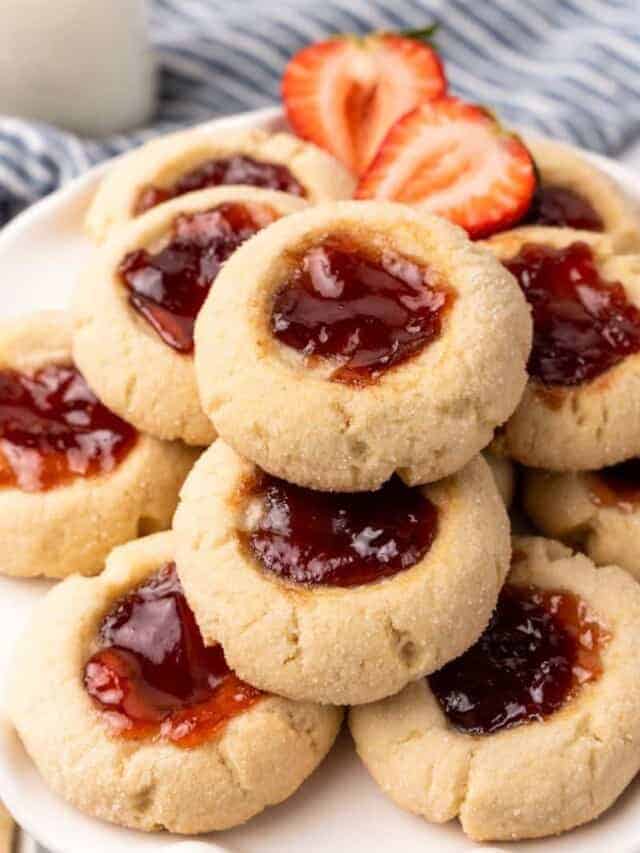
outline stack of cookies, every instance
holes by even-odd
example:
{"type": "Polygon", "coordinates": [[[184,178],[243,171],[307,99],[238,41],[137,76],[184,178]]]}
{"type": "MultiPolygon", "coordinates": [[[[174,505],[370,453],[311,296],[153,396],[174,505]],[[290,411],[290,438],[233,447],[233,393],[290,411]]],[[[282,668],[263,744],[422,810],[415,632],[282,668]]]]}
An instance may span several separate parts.
{"type": "Polygon", "coordinates": [[[154,142],[120,161],[99,188],[86,220],[97,249],[77,289],[71,316],[41,315],[8,327],[0,338],[0,459],[6,572],[67,578],[43,598],[17,650],[7,698],[11,719],[43,777],[56,792],[90,815],[137,829],[197,833],[232,827],[290,796],[329,753],[347,706],[356,751],[382,789],[400,806],[436,823],[457,818],[475,840],[517,839],[561,832],[596,817],[614,801],[640,768],[640,586],[640,548],[634,541],[640,494],[633,457],[640,455],[640,388],[635,388],[640,337],[640,257],[629,253],[640,240],[627,200],[598,172],[563,147],[536,142],[537,189],[526,216],[481,241],[421,206],[381,199],[351,200],[355,180],[331,155],[286,133],[213,134],[195,130],[154,142]],[[541,531],[587,551],[587,557],[551,539],[511,536],[507,507],[513,496],[514,462],[525,466],[523,504],[541,531]]]}

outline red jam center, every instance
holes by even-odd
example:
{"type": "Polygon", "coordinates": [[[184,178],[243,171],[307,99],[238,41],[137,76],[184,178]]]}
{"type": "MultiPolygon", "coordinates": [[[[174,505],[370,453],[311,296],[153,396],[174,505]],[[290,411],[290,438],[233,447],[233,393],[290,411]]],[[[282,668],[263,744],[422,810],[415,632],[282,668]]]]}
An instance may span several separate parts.
{"type": "Polygon", "coordinates": [[[103,714],[113,732],[126,738],[137,739],[156,735],[186,747],[195,746],[215,734],[233,717],[253,705],[263,695],[260,691],[241,681],[227,666],[221,646],[205,647],[191,610],[186,601],[173,562],[164,566],[144,584],[120,600],[103,620],[99,635],[100,649],[85,665],[84,682],[87,691],[103,714]]]}
{"type": "Polygon", "coordinates": [[[75,367],[50,365],[30,375],[11,370],[0,370],[0,487],[16,487],[27,492],[44,491],[64,484],[78,477],[86,477],[112,471],[134,445],[137,438],[137,430],[107,409],[97,398],[75,367]]]}
{"type": "Polygon", "coordinates": [[[189,192],[222,185],[247,185],[281,191],[303,198],[306,194],[304,189],[287,167],[281,164],[259,161],[244,155],[235,155],[229,157],[209,160],[183,175],[176,183],[168,187],[161,187],[150,185],[144,188],[139,195],[134,210],[135,214],[140,214],[159,204],[189,192]]]}
{"type": "Polygon", "coordinates": [[[308,490],[264,474],[256,494],[263,500],[263,512],[256,526],[248,536],[248,545],[263,567],[286,580],[298,583],[348,587],[369,583],[395,574],[416,564],[428,551],[437,534],[438,510],[418,489],[405,486],[396,476],[375,492],[351,493],[330,493],[308,490]]]}
{"type": "Polygon", "coordinates": [[[536,244],[525,244],[517,255],[504,264],[518,280],[532,308],[534,327],[533,347],[528,366],[529,375],[547,385],[574,386],[593,379],[640,349],[640,310],[628,301],[621,283],[605,281],[599,273],[591,248],[586,243],[576,242],[562,249],[536,244]]]}
{"type": "Polygon", "coordinates": [[[635,458],[603,469],[590,475],[590,491],[593,502],[602,506],[613,506],[626,511],[633,511],[640,502],[640,458],[635,458]]]}
{"type": "Polygon", "coordinates": [[[129,253],[120,264],[119,273],[130,293],[129,300],[134,309],[142,315],[166,344],[181,353],[191,353],[193,349],[193,333],[195,320],[223,263],[241,244],[258,231],[278,218],[273,210],[262,205],[243,203],[224,203],[209,211],[178,216],[174,223],[172,240],[156,253],[141,249],[129,253]]]}
{"type": "Polygon", "coordinates": [[[604,229],[604,224],[600,216],[589,200],[579,193],[566,187],[540,184],[534,194],[531,205],[522,224],[548,226],[567,227],[601,233],[604,229]]]}
{"type": "Polygon", "coordinates": [[[277,294],[272,314],[272,332],[278,340],[309,357],[333,357],[339,364],[330,378],[342,382],[360,384],[374,380],[387,369],[416,355],[440,335],[444,316],[453,299],[453,291],[437,283],[433,272],[391,251],[383,251],[377,256],[349,243],[346,239],[332,238],[305,251],[292,275],[277,294]]]}
{"type": "Polygon", "coordinates": [[[487,628],[477,643],[460,657],[429,677],[429,684],[451,724],[461,731],[470,734],[487,734],[535,720],[540,721],[561,708],[583,684],[597,679],[602,671],[601,650],[609,635],[589,612],[586,603],[570,593],[506,586],[501,593],[497,607],[487,628]]]}

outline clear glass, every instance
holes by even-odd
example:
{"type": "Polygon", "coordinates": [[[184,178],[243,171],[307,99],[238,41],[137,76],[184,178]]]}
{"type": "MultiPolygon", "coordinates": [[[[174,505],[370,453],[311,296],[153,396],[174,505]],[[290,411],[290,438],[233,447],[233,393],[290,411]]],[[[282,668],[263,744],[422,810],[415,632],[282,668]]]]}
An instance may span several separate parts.
{"type": "Polygon", "coordinates": [[[0,0],[0,113],[42,120],[88,136],[101,136],[141,125],[151,117],[155,100],[154,65],[149,42],[146,0],[0,0]]]}

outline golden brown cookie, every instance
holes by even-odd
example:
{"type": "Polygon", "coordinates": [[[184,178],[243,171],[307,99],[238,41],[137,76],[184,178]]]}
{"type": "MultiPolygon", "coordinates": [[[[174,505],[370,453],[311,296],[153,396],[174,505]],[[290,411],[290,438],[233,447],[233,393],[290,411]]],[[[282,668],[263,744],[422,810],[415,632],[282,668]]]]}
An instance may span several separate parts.
{"type": "Polygon", "coordinates": [[[95,253],[77,288],[74,299],[74,357],[94,389],[113,410],[144,431],[163,439],[180,438],[189,444],[206,445],[215,438],[215,430],[200,406],[193,364],[193,323],[199,307],[226,258],[247,236],[277,218],[302,208],[305,202],[288,194],[237,185],[187,194],[158,207],[128,224],[95,253]]]}
{"type": "Polygon", "coordinates": [[[610,237],[615,251],[636,251],[640,246],[640,212],[621,187],[572,147],[552,140],[527,138],[527,145],[535,161],[540,181],[531,209],[526,219],[527,224],[558,226],[604,234],[610,237]]]}
{"type": "Polygon", "coordinates": [[[395,692],[461,653],[483,630],[491,614],[509,562],[508,518],[487,464],[479,456],[458,473],[438,483],[409,489],[396,477],[375,494],[327,494],[296,487],[264,474],[219,439],[204,453],[184,487],[174,521],[180,577],[206,643],[220,640],[231,665],[248,682],[290,698],[341,704],[368,702],[395,692]]]}
{"type": "Polygon", "coordinates": [[[615,567],[597,569],[589,560],[550,540],[531,538],[514,540],[514,565],[490,629],[477,646],[434,676],[410,685],[395,697],[351,710],[350,725],[359,755],[382,789],[401,807],[437,824],[458,817],[466,834],[476,841],[504,841],[558,834],[595,818],[614,802],[640,769],[640,588],[628,574],[615,567]],[[509,649],[508,667],[503,657],[509,649]]]}
{"type": "Polygon", "coordinates": [[[146,144],[119,159],[102,182],[87,213],[86,228],[95,240],[102,241],[112,227],[124,224],[149,208],[186,192],[222,184],[250,185],[287,191],[311,204],[350,197],[355,185],[354,179],[338,161],[316,146],[287,133],[268,133],[262,130],[234,131],[207,131],[200,127],[167,135],[146,144]]]}
{"type": "Polygon", "coordinates": [[[410,485],[434,481],[463,467],[491,438],[494,427],[508,418],[523,391],[531,330],[528,308],[514,281],[486,250],[470,242],[462,230],[447,222],[389,202],[338,202],[303,211],[274,224],[239,249],[225,266],[200,313],[196,326],[196,369],[202,404],[224,440],[269,473],[310,488],[343,491],[375,490],[395,472],[410,485]]]}
{"type": "Polygon", "coordinates": [[[631,573],[636,579],[640,579],[640,469],[637,458],[600,471],[555,473],[531,469],[525,472],[523,484],[523,499],[526,512],[540,531],[581,549],[598,565],[617,565],[631,573]]]}
{"type": "Polygon", "coordinates": [[[528,366],[530,379],[520,403],[497,437],[493,449],[531,467],[562,471],[597,469],[640,454],[640,434],[635,426],[640,416],[640,398],[636,389],[640,375],[640,255],[612,255],[610,237],[564,229],[530,227],[494,236],[485,243],[524,284],[534,315],[534,343],[528,366]]]}
{"type": "Polygon", "coordinates": [[[63,313],[46,312],[3,324],[0,330],[0,537],[3,543],[0,571],[8,575],[62,577],[77,572],[88,575],[99,573],[110,548],[143,534],[169,527],[180,487],[198,453],[178,442],[170,444],[142,434],[108,410],[88,386],[72,361],[70,321],[63,313]]]}
{"type": "Polygon", "coordinates": [[[6,693],[9,716],[46,783],[59,795],[85,813],[123,826],[150,831],[164,829],[179,833],[199,833],[232,827],[290,796],[325,757],[339,729],[342,713],[339,709],[291,701],[262,693],[239,680],[226,666],[220,648],[205,650],[175,574],[173,541],[170,532],[138,540],[113,551],[101,576],[95,579],[71,578],[51,590],[37,606],[30,626],[18,644],[6,693]]]}

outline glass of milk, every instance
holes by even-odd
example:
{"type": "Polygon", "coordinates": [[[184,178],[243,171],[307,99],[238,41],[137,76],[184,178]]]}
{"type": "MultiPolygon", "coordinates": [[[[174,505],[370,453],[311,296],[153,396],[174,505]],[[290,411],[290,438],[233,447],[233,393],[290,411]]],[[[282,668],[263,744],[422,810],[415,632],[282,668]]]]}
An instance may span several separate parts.
{"type": "Polygon", "coordinates": [[[0,114],[32,118],[54,124],[83,135],[97,137],[143,125],[151,116],[155,100],[154,65],[149,42],[146,0],[0,0],[0,114]]]}

